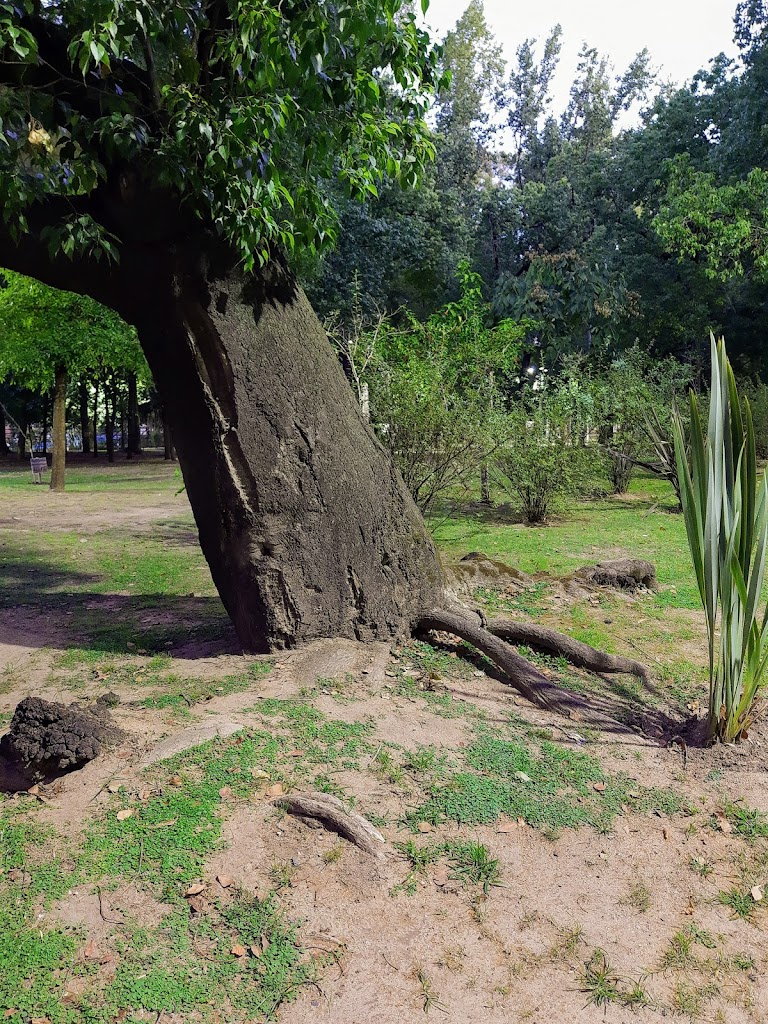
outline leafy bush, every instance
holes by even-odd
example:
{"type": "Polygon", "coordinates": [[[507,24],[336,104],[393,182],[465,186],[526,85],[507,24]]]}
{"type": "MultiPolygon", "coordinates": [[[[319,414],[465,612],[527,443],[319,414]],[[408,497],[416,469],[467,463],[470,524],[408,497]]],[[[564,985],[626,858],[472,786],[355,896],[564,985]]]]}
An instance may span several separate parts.
{"type": "Polygon", "coordinates": [[[705,437],[697,397],[691,392],[690,457],[686,450],[683,426],[679,416],[674,417],[675,445],[683,509],[695,575],[706,616],[709,652],[709,738],[730,743],[740,737],[756,717],[755,700],[764,681],[768,660],[768,609],[758,617],[768,542],[768,480],[765,474],[758,486],[755,437],[749,401],[744,402],[744,414],[723,339],[716,343],[712,335],[712,374],[708,431],[705,437]]]}
{"type": "Polygon", "coordinates": [[[559,507],[566,496],[577,494],[584,489],[590,465],[594,458],[594,448],[586,448],[569,436],[563,424],[550,419],[544,406],[529,419],[523,413],[516,416],[516,428],[511,438],[495,455],[496,478],[501,487],[516,499],[528,524],[543,523],[559,507]]]}
{"type": "Polygon", "coordinates": [[[459,486],[467,486],[474,481],[478,468],[498,446],[504,430],[505,418],[496,413],[487,390],[473,393],[457,393],[449,369],[437,359],[425,360],[414,355],[407,363],[396,367],[380,366],[372,392],[372,410],[379,434],[388,447],[408,489],[422,511],[428,511],[438,497],[459,486]]]}

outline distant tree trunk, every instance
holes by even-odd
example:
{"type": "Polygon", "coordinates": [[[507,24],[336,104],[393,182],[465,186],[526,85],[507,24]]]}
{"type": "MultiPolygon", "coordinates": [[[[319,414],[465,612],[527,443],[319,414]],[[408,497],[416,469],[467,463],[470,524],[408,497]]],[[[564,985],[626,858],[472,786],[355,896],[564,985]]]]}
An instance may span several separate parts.
{"type": "Polygon", "coordinates": [[[128,459],[141,453],[141,441],[138,399],[137,377],[135,372],[129,372],[128,377],[128,459]]]}
{"type": "MultiPolygon", "coordinates": [[[[128,453],[128,436],[126,426],[127,422],[125,396],[120,388],[118,405],[119,407],[119,419],[120,449],[124,452],[128,453]]],[[[117,401],[118,393],[117,386],[115,384],[115,397],[117,401]]]]}
{"type": "Polygon", "coordinates": [[[50,489],[54,491],[65,491],[66,434],[66,397],[68,378],[66,367],[58,365],[55,372],[55,380],[53,396],[53,420],[52,443],[53,453],[50,489]]]}
{"type": "Polygon", "coordinates": [[[24,461],[26,458],[26,437],[28,426],[24,425],[19,431],[17,436],[18,438],[18,455],[19,461],[24,461]]]}
{"type": "Polygon", "coordinates": [[[168,460],[176,461],[176,451],[173,442],[170,427],[164,415],[163,417],[163,428],[164,450],[164,457],[167,462],[168,460]]]}
{"type": "Polygon", "coordinates": [[[114,440],[115,418],[115,398],[114,385],[105,381],[104,390],[105,416],[106,450],[109,463],[114,463],[114,440]]]}
{"type": "Polygon", "coordinates": [[[42,432],[42,452],[43,456],[48,456],[47,445],[49,419],[49,410],[50,406],[48,393],[46,393],[43,398],[42,432]]]}
{"type": "Polygon", "coordinates": [[[480,469],[481,495],[481,501],[482,503],[490,506],[492,503],[491,498],[489,477],[488,466],[486,462],[482,462],[480,469]]]}
{"type": "Polygon", "coordinates": [[[99,390],[99,382],[97,378],[94,384],[93,426],[93,457],[97,458],[99,453],[98,436],[98,412],[99,390]]]}
{"type": "Polygon", "coordinates": [[[87,454],[91,452],[88,400],[88,389],[85,381],[81,381],[79,385],[79,408],[82,444],[82,450],[83,454],[87,454]]]}
{"type": "Polygon", "coordinates": [[[4,411],[0,406],[0,455],[9,455],[9,448],[6,437],[6,421],[4,411]]]}

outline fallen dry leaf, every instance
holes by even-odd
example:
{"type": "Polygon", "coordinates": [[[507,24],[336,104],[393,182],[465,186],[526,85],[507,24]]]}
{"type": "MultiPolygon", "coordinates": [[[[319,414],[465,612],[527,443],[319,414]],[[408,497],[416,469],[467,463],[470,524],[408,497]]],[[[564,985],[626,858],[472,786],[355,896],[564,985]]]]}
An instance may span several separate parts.
{"type": "Polygon", "coordinates": [[[141,789],[138,794],[139,799],[144,802],[150,799],[151,794],[151,790],[147,789],[141,789]]]}
{"type": "Polygon", "coordinates": [[[232,788],[228,786],[223,786],[219,791],[219,796],[223,799],[227,799],[231,798],[234,794],[232,788]]]}
{"type": "Polygon", "coordinates": [[[185,896],[189,897],[198,895],[204,891],[207,886],[203,883],[196,883],[191,885],[185,893],[185,896]]]}
{"type": "Polygon", "coordinates": [[[4,1011],[3,1016],[4,1018],[8,1018],[12,1017],[16,1015],[18,1011],[14,1008],[9,1008],[4,1011]]]}
{"type": "Polygon", "coordinates": [[[178,775],[173,775],[169,780],[169,784],[175,787],[180,787],[182,784],[182,778],[178,775]]]}
{"type": "Polygon", "coordinates": [[[515,771],[514,775],[516,779],[522,782],[527,783],[532,781],[530,776],[528,776],[525,772],[521,771],[515,771]]]}
{"type": "Polygon", "coordinates": [[[32,795],[37,795],[40,793],[40,789],[39,785],[35,784],[28,788],[27,792],[32,795]]]}
{"type": "Polygon", "coordinates": [[[762,902],[764,895],[762,888],[758,885],[754,885],[751,890],[751,896],[755,902],[762,902]]]}
{"type": "Polygon", "coordinates": [[[254,779],[270,779],[271,776],[265,771],[258,768],[254,768],[251,774],[254,779]]]}
{"type": "Polygon", "coordinates": [[[254,944],[250,946],[250,950],[251,954],[255,957],[259,957],[262,955],[262,951],[260,947],[254,944]]]}
{"type": "Polygon", "coordinates": [[[287,756],[292,757],[299,757],[304,755],[305,751],[301,749],[295,749],[288,752],[287,756]]]}
{"type": "Polygon", "coordinates": [[[276,783],[268,788],[265,793],[270,797],[276,797],[284,794],[285,790],[284,786],[280,783],[276,783]]]}
{"type": "Polygon", "coordinates": [[[89,959],[98,959],[100,955],[95,943],[94,940],[90,940],[86,945],[83,952],[85,957],[89,959]]]}
{"type": "Polygon", "coordinates": [[[123,821],[129,819],[133,814],[133,810],[129,808],[125,808],[117,812],[116,817],[118,821],[123,821]]]}
{"type": "Polygon", "coordinates": [[[606,789],[606,784],[602,782],[598,782],[593,784],[593,790],[600,793],[604,792],[606,789]]]}
{"type": "Polygon", "coordinates": [[[219,874],[217,877],[217,881],[221,887],[226,888],[230,887],[233,883],[233,878],[227,875],[223,874],[219,874]]]}
{"type": "Polygon", "coordinates": [[[432,831],[433,827],[431,823],[424,821],[418,823],[417,827],[419,832],[424,833],[428,833],[432,831]]]}
{"type": "Polygon", "coordinates": [[[716,817],[720,830],[725,834],[730,834],[732,831],[732,827],[730,822],[725,816],[721,814],[717,814],[716,817]]]}
{"type": "Polygon", "coordinates": [[[231,949],[232,955],[236,957],[244,957],[247,951],[245,947],[239,944],[235,944],[231,949]]]}
{"type": "Polygon", "coordinates": [[[498,826],[496,831],[500,834],[504,834],[511,833],[517,830],[520,825],[516,822],[512,822],[508,821],[506,822],[501,822],[498,826]]]}

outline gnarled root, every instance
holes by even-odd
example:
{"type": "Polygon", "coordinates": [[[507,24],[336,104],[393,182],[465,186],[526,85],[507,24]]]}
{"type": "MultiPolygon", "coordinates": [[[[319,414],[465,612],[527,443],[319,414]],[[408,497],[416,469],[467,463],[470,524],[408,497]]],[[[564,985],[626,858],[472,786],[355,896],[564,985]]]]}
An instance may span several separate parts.
{"type": "Polygon", "coordinates": [[[505,675],[513,686],[532,703],[539,707],[577,719],[587,718],[596,725],[615,731],[630,732],[628,727],[584,701],[572,693],[557,686],[534,666],[510,647],[506,642],[483,626],[478,618],[468,611],[464,612],[442,608],[434,608],[421,617],[415,626],[419,630],[440,630],[454,634],[487,656],[505,675]]]}
{"type": "Polygon", "coordinates": [[[600,673],[625,673],[633,675],[641,679],[646,687],[654,691],[649,670],[646,666],[632,659],[612,655],[549,628],[535,624],[518,622],[507,618],[496,618],[487,622],[487,630],[503,640],[516,644],[524,644],[535,650],[562,657],[577,667],[600,673]]]}
{"type": "Polygon", "coordinates": [[[296,816],[320,821],[325,827],[334,831],[367,853],[380,859],[384,856],[382,846],[385,842],[384,837],[361,815],[354,811],[347,810],[341,801],[333,795],[322,793],[302,793],[298,792],[284,795],[275,800],[275,804],[296,816]]]}

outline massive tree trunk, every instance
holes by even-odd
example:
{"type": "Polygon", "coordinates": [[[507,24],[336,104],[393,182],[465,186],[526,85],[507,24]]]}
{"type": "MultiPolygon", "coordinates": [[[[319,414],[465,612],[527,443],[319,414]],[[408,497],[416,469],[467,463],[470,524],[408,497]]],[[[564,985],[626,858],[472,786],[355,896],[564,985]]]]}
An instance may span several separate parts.
{"type": "Polygon", "coordinates": [[[66,366],[57,366],[55,372],[55,380],[53,394],[52,465],[50,489],[56,491],[64,491],[65,487],[66,437],[66,396],[68,377],[66,366]]]}
{"type": "Polygon", "coordinates": [[[432,540],[388,456],[364,419],[322,328],[293,277],[276,261],[259,274],[246,279],[232,262],[189,257],[187,249],[183,256],[169,255],[165,290],[157,290],[151,306],[136,324],[169,421],[206,558],[219,591],[244,645],[251,650],[269,650],[325,635],[378,640],[405,633],[439,592],[443,579],[432,540]]]}
{"type": "Polygon", "coordinates": [[[82,447],[83,454],[87,454],[91,452],[89,415],[88,402],[88,389],[85,381],[81,381],[79,385],[79,407],[82,447]]]}

